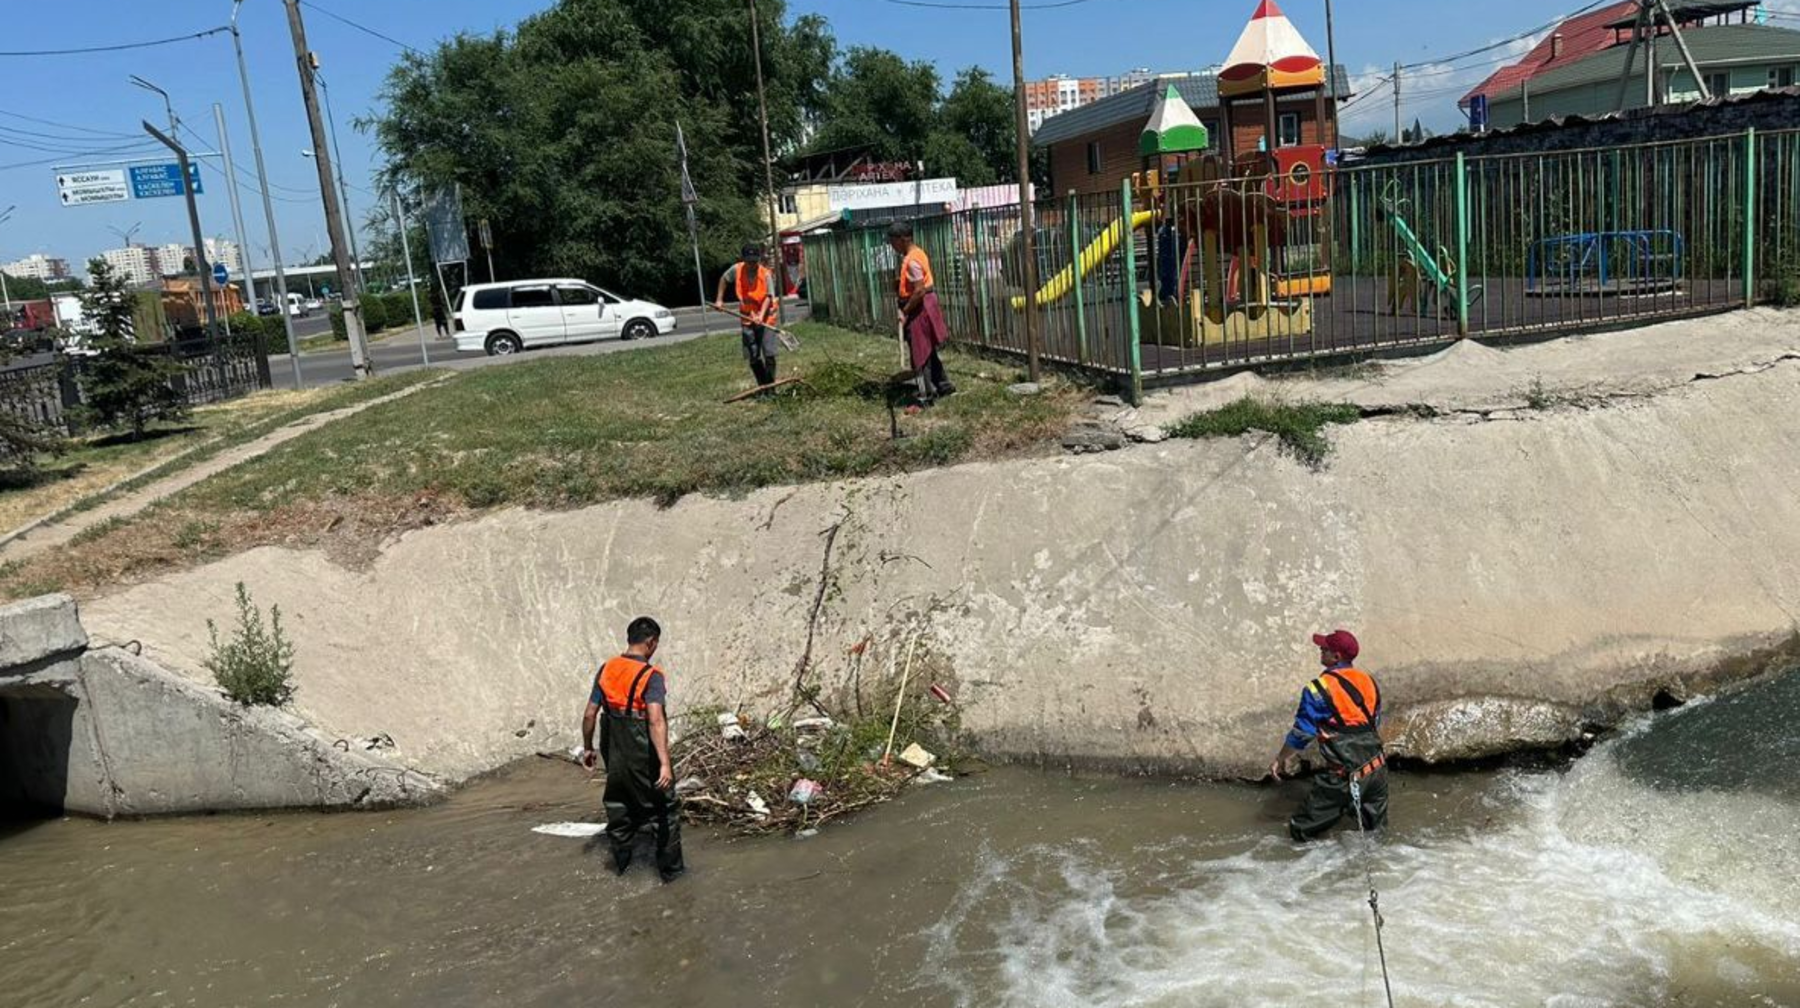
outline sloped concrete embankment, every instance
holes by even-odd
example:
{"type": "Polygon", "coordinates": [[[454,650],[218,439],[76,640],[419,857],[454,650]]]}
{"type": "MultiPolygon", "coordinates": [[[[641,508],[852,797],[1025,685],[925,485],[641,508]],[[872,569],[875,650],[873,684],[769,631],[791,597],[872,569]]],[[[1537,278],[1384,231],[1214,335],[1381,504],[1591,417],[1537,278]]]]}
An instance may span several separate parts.
{"type": "Polygon", "coordinates": [[[768,710],[785,700],[809,643],[817,680],[833,691],[875,679],[916,632],[935,678],[956,690],[967,730],[988,753],[1025,759],[1231,775],[1265,767],[1315,657],[1307,634],[1340,624],[1356,629],[1390,696],[1399,749],[1429,758],[1470,756],[1559,741],[1669,693],[1702,689],[1724,659],[1775,645],[1794,632],[1800,596],[1800,366],[1790,363],[1593,408],[1430,419],[1383,418],[1332,431],[1336,452],[1325,472],[1307,471],[1261,435],[1227,442],[1172,442],[1098,456],[968,465],[901,478],[768,490],[742,500],[688,499],[667,510],[631,501],[557,515],[514,511],[404,536],[363,572],[336,567],[320,554],[263,549],[92,602],[90,623],[114,638],[138,637],[168,666],[194,676],[205,647],[204,616],[229,613],[234,582],[281,606],[300,648],[298,710],[335,736],[391,735],[409,766],[456,779],[521,755],[572,743],[592,666],[619,648],[622,625],[642,612],[663,620],[675,710],[714,703],[768,710]]]}
{"type": "Polygon", "coordinates": [[[243,707],[122,647],[91,648],[72,598],[48,596],[0,608],[0,806],[21,805],[106,816],[285,807],[364,807],[421,801],[437,792],[437,785],[406,768],[338,748],[289,713],[243,707]]]}

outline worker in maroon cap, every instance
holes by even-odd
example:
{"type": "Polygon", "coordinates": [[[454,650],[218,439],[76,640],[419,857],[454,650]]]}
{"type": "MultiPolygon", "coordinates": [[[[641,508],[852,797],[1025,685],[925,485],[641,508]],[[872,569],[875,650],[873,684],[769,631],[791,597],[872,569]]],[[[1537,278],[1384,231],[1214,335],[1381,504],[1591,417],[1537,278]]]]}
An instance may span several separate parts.
{"type": "Polygon", "coordinates": [[[1360,811],[1362,829],[1377,830],[1386,824],[1388,781],[1379,728],[1382,699],[1374,678],[1354,665],[1361,650],[1357,638],[1345,629],[1312,636],[1324,671],[1303,689],[1293,726],[1269,769],[1272,777],[1279,781],[1301,751],[1316,739],[1326,767],[1314,776],[1311,790],[1288,824],[1290,834],[1296,842],[1312,839],[1331,829],[1345,814],[1360,811]]]}

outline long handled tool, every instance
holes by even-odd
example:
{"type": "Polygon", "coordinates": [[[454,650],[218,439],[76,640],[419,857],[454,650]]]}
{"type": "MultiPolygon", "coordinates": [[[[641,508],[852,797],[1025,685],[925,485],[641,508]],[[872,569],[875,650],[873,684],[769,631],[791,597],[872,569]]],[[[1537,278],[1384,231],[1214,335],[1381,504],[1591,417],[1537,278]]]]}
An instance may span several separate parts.
{"type": "Polygon", "coordinates": [[[914,634],[909,647],[897,696],[893,718],[881,762],[884,767],[891,762],[891,755],[899,721],[906,695],[906,688],[910,674],[910,670],[918,641],[918,635],[914,634]]]}
{"type": "Polygon", "coordinates": [[[767,323],[759,321],[738,311],[734,311],[717,307],[713,305],[706,305],[707,309],[726,315],[734,317],[741,323],[753,325],[761,325],[775,333],[784,348],[790,351],[798,350],[800,346],[798,337],[784,329],[767,323]]]}

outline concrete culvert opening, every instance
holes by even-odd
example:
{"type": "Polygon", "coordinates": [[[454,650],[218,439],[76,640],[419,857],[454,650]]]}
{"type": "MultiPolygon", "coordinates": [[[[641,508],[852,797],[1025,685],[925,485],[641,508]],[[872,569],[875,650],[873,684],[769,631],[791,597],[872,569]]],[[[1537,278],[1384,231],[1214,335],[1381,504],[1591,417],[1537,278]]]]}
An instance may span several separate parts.
{"type": "Polygon", "coordinates": [[[1685,705],[1685,700],[1675,695],[1666,689],[1659,689],[1654,695],[1651,702],[1652,710],[1660,712],[1676,708],[1685,705]]]}
{"type": "Polygon", "coordinates": [[[59,815],[63,811],[71,765],[81,765],[86,755],[76,753],[75,722],[79,701],[73,696],[52,686],[38,683],[0,687],[0,820],[37,818],[59,815]]]}

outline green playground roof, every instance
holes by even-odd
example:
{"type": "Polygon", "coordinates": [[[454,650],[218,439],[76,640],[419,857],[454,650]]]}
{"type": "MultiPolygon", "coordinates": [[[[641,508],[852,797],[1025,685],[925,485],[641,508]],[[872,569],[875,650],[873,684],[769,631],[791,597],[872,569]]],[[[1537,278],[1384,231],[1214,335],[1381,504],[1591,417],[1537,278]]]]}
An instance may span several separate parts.
{"type": "Polygon", "coordinates": [[[1154,109],[1139,140],[1139,154],[1144,157],[1206,150],[1210,143],[1208,131],[1195,115],[1175,84],[1170,84],[1154,109]]]}

